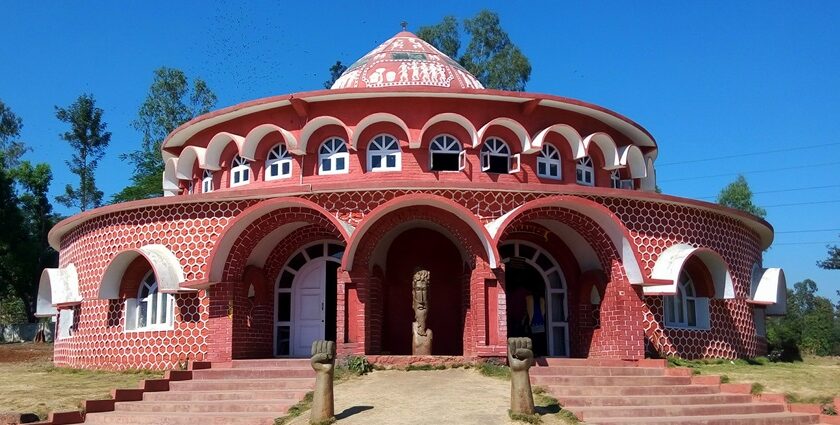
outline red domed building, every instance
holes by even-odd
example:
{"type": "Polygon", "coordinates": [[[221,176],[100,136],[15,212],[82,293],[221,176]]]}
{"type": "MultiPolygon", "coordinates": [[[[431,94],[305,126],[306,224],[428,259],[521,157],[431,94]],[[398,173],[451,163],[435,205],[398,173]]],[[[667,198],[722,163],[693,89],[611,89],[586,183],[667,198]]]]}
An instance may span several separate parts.
{"type": "Polygon", "coordinates": [[[409,32],[400,32],[352,65],[330,89],[259,99],[203,115],[179,127],[164,141],[163,197],[102,207],[65,219],[50,232],[50,244],[60,252],[60,268],[44,270],[39,291],[38,315],[57,317],[55,364],[83,368],[169,368],[185,360],[226,362],[242,358],[307,357],[313,339],[335,339],[340,353],[366,355],[383,363],[411,353],[411,278],[416,266],[431,271],[428,326],[434,331],[433,354],[470,359],[505,356],[507,336],[531,336],[538,355],[626,359],[668,355],[688,357],[750,357],[765,353],[764,315],[785,313],[785,281],[781,269],[763,268],[762,253],[773,240],[772,226],[757,217],[713,204],[655,193],[658,146],[648,131],[624,116],[592,104],[552,95],[488,90],[457,63],[409,32]]]}

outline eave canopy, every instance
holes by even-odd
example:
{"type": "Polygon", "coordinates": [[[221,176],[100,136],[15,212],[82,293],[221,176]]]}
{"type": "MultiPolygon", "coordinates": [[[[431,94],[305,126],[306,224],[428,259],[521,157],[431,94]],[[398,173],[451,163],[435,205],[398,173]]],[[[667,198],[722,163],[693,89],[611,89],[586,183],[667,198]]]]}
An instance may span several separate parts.
{"type": "Polygon", "coordinates": [[[73,305],[81,303],[82,299],[79,289],[78,276],[75,266],[71,263],[66,268],[47,268],[42,271],[39,286],[35,316],[40,317],[46,317],[58,315],[57,307],[73,305]]]}

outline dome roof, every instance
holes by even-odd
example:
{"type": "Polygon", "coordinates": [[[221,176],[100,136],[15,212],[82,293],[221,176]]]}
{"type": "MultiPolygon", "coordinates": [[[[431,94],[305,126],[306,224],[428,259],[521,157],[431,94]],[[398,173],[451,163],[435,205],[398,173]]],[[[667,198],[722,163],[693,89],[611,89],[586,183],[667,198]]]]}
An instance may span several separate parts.
{"type": "Polygon", "coordinates": [[[449,88],[455,90],[484,88],[478,80],[458,63],[412,33],[403,30],[370,52],[350,66],[333,85],[332,89],[418,86],[423,87],[449,88]]]}

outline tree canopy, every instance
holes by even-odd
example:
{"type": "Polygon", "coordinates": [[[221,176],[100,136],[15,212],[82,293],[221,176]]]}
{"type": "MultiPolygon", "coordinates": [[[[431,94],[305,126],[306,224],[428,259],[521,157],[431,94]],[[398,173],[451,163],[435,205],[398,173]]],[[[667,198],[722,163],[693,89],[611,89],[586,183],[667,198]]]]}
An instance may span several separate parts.
{"type": "Polygon", "coordinates": [[[19,159],[25,151],[25,145],[18,139],[23,126],[22,119],[15,115],[13,111],[0,99],[0,161],[5,168],[9,169],[17,165],[19,159]]]}
{"type": "Polygon", "coordinates": [[[154,71],[154,78],[146,98],[139,110],[137,119],[131,125],[142,134],[141,148],[132,152],[121,155],[122,159],[130,162],[134,167],[131,184],[112,197],[114,202],[120,202],[157,197],[162,195],[162,176],[164,169],[161,146],[166,136],[182,124],[197,116],[208,112],[215,106],[217,98],[204,81],[198,78],[193,79],[192,85],[184,72],[173,68],[162,67],[154,71]]]}
{"type": "Polygon", "coordinates": [[[454,16],[445,16],[440,24],[421,27],[417,33],[418,37],[426,41],[451,58],[456,60],[479,80],[486,88],[515,91],[523,91],[530,77],[531,67],[529,60],[510,39],[508,34],[502,28],[498,14],[488,10],[482,10],[472,18],[463,21],[464,31],[471,37],[463,53],[459,55],[461,45],[458,21],[454,16]]]}
{"type": "Polygon", "coordinates": [[[83,94],[72,104],[66,108],[56,107],[56,117],[61,121],[70,125],[70,130],[60,134],[61,138],[70,144],[75,151],[71,160],[66,162],[71,172],[79,176],[79,185],[75,188],[69,184],[65,186],[65,193],[55,198],[58,202],[68,207],[77,207],[82,211],[101,206],[102,202],[103,192],[96,187],[94,174],[99,162],[104,155],[111,138],[111,133],[107,131],[107,125],[103,119],[103,110],[96,106],[94,97],[90,94],[83,94]]]}
{"type": "MultiPolygon", "coordinates": [[[[840,246],[835,245],[833,246],[828,246],[827,249],[828,249],[827,256],[825,260],[819,261],[817,263],[818,266],[824,269],[840,270],[840,246]]],[[[840,294],[840,291],[837,292],[840,294]]]]}
{"type": "Polygon", "coordinates": [[[758,206],[753,203],[753,194],[748,184],[746,179],[743,175],[739,175],[737,179],[722,189],[717,199],[717,203],[721,205],[747,212],[756,216],[763,218],[766,216],[766,210],[758,206]]]}
{"type": "Polygon", "coordinates": [[[799,360],[799,352],[815,355],[835,355],[840,354],[840,322],[839,311],[835,309],[830,300],[817,294],[818,287],[816,282],[810,279],[806,279],[800,282],[795,283],[793,289],[788,289],[787,296],[787,311],[785,316],[768,318],[767,337],[770,351],[772,355],[784,360],[799,360]]]}
{"type": "Polygon", "coordinates": [[[333,85],[347,68],[341,61],[335,61],[337,62],[330,67],[330,79],[324,82],[324,87],[327,89],[331,88],[333,85]]]}

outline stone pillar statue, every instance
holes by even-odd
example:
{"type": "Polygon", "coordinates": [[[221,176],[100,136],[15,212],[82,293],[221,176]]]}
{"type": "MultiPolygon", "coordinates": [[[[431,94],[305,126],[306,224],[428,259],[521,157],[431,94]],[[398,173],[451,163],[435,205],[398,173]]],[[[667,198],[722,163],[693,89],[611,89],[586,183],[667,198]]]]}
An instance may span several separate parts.
{"type": "Polygon", "coordinates": [[[432,355],[432,330],[427,328],[426,322],[427,322],[429,302],[428,290],[430,282],[430,272],[422,269],[417,269],[414,274],[412,284],[412,304],[415,315],[415,320],[412,327],[413,339],[412,355],[432,355]]]}
{"type": "Polygon", "coordinates": [[[529,415],[534,414],[534,405],[532,392],[529,375],[529,369],[533,362],[533,357],[532,342],[530,338],[508,338],[508,360],[511,371],[511,412],[529,415]]]}
{"type": "Polygon", "coordinates": [[[333,390],[334,364],[336,356],[336,347],[334,341],[317,340],[312,343],[311,358],[311,365],[316,373],[316,380],[312,403],[310,421],[311,424],[320,424],[331,423],[334,419],[334,394],[333,390]]]}

